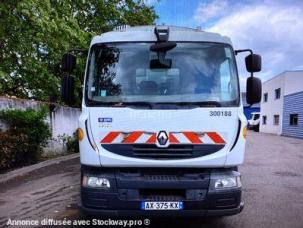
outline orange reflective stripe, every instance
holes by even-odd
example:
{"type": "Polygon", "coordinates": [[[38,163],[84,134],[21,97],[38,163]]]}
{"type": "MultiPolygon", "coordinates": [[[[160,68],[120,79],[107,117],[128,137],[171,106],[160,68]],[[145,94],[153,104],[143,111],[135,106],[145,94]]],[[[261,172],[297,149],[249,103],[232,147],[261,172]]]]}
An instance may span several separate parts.
{"type": "Polygon", "coordinates": [[[131,132],[122,142],[123,143],[133,143],[145,132],[141,131],[133,131],[135,132],[131,132]]]}
{"type": "Polygon", "coordinates": [[[111,132],[107,134],[101,141],[101,143],[110,143],[121,133],[119,132],[111,132]]]}
{"type": "Polygon", "coordinates": [[[225,144],[225,142],[223,138],[218,134],[215,132],[207,132],[207,135],[215,142],[213,143],[220,144],[225,144]]]}
{"type": "Polygon", "coordinates": [[[153,133],[146,142],[147,143],[156,143],[156,133],[153,133]]]}
{"type": "Polygon", "coordinates": [[[192,132],[182,132],[188,140],[192,143],[200,144],[203,143],[201,139],[200,139],[196,133],[192,132]]]}
{"type": "Polygon", "coordinates": [[[180,143],[178,139],[172,134],[174,133],[169,133],[169,142],[172,143],[176,143],[176,144],[180,143]]]}
{"type": "MultiPolygon", "coordinates": [[[[142,131],[135,131],[128,134],[121,143],[134,143],[145,133],[142,131]]],[[[196,132],[182,132],[183,135],[192,143],[197,144],[201,144],[203,143],[201,139],[196,132]]],[[[224,139],[216,132],[205,132],[212,141],[216,144],[224,144],[226,143],[224,139]]],[[[122,133],[120,132],[109,132],[101,141],[101,143],[111,143],[122,133]]],[[[177,137],[173,133],[169,133],[169,142],[173,144],[179,144],[180,142],[177,137]]],[[[156,138],[157,134],[156,133],[152,133],[145,143],[147,143],[151,144],[152,143],[156,143],[156,138]]]]}

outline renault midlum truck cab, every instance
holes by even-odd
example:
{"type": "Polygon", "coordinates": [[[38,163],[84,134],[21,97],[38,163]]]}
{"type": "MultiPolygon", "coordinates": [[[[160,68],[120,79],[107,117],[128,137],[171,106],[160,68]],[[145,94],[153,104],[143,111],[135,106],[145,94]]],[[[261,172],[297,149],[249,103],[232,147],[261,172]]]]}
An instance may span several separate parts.
{"type": "MultiPolygon", "coordinates": [[[[86,64],[81,115],[78,130],[80,149],[81,171],[81,208],[87,214],[101,216],[223,216],[240,213],[244,205],[241,199],[241,176],[237,167],[243,163],[246,137],[246,119],[243,113],[235,55],[240,52],[251,52],[246,58],[246,67],[251,75],[247,80],[247,103],[252,104],[260,101],[261,93],[261,81],[251,74],[261,71],[261,57],[248,49],[234,51],[230,38],[218,34],[205,32],[200,30],[176,27],[160,26],[141,26],[137,27],[121,26],[113,31],[105,33],[92,39],[86,64]]],[[[74,79],[72,75],[76,62],[75,52],[71,51],[63,56],[62,67],[64,74],[61,88],[62,98],[66,103],[71,103],[73,99],[74,79]]]]}

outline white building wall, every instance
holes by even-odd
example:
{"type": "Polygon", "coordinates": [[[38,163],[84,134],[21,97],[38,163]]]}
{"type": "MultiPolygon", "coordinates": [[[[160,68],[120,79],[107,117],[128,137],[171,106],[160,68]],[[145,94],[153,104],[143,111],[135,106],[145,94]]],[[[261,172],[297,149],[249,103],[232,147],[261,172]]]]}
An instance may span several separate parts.
{"type": "Polygon", "coordinates": [[[291,72],[286,72],[285,75],[285,94],[283,95],[287,95],[303,91],[303,71],[295,71],[291,72]]]}
{"type": "Polygon", "coordinates": [[[286,71],[263,83],[262,86],[262,99],[260,107],[261,117],[260,132],[277,134],[280,135],[282,134],[283,112],[284,96],[300,92],[303,90],[303,71],[286,71]],[[275,99],[275,90],[279,88],[281,89],[281,94],[280,99],[275,99]],[[274,115],[279,115],[279,125],[274,125],[274,115]],[[267,102],[264,102],[264,93],[268,93],[268,98],[267,102]],[[263,125],[263,116],[267,116],[267,123],[263,125]]]}
{"type": "Polygon", "coordinates": [[[267,81],[262,84],[262,100],[260,105],[261,117],[260,132],[277,134],[280,135],[282,134],[282,126],[283,106],[283,102],[285,90],[285,73],[283,73],[267,81]],[[280,99],[275,99],[275,90],[279,88],[281,88],[281,92],[280,99]],[[274,115],[279,115],[279,125],[274,125],[274,115]],[[268,98],[267,102],[264,102],[264,94],[268,92],[268,98]],[[267,120],[266,124],[263,124],[263,116],[267,116],[267,120]]]}

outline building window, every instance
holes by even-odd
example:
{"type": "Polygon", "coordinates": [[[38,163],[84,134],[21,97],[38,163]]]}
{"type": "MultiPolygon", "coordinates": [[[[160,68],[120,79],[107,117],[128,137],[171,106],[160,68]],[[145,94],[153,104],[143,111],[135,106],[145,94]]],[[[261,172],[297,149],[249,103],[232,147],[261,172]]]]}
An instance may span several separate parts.
{"type": "Polygon", "coordinates": [[[266,125],[267,121],[267,116],[262,116],[262,124],[265,125],[266,125]]]}
{"type": "Polygon", "coordinates": [[[298,125],[298,114],[290,114],[290,125],[294,125],[294,126],[298,125]]]}
{"type": "Polygon", "coordinates": [[[279,88],[277,89],[275,89],[275,99],[280,99],[281,93],[281,89],[279,88]]]}
{"type": "Polygon", "coordinates": [[[268,100],[268,93],[264,93],[263,96],[264,103],[265,102],[269,101],[268,100]]]}
{"type": "Polygon", "coordinates": [[[273,118],[274,122],[273,124],[275,125],[279,125],[279,115],[274,115],[274,120],[273,118]]]}

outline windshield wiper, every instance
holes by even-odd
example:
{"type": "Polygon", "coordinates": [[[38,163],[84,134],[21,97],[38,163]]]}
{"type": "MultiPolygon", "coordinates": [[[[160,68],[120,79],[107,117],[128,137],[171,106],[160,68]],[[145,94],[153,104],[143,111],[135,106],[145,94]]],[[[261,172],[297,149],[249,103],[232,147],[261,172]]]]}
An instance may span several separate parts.
{"type": "Polygon", "coordinates": [[[220,102],[214,101],[204,101],[202,102],[163,102],[155,103],[155,105],[168,105],[183,106],[194,107],[192,106],[205,107],[220,107],[222,106],[220,102]]]}
{"type": "Polygon", "coordinates": [[[136,107],[140,108],[147,107],[150,109],[153,109],[154,105],[154,103],[141,101],[135,102],[107,102],[92,100],[88,100],[89,105],[105,107],[130,107],[128,106],[136,107]]]}
{"type": "Polygon", "coordinates": [[[204,101],[202,102],[196,102],[192,103],[195,104],[201,107],[220,107],[223,105],[219,102],[215,101],[204,101]]]}
{"type": "Polygon", "coordinates": [[[123,102],[119,103],[122,107],[125,106],[123,107],[129,106],[127,107],[131,106],[134,107],[138,107],[142,108],[143,107],[147,107],[151,109],[153,109],[154,104],[150,102],[146,102],[142,101],[144,102],[138,101],[140,102],[123,102]]]}
{"type": "Polygon", "coordinates": [[[138,107],[142,108],[143,107],[147,107],[151,109],[153,108],[153,103],[147,102],[105,102],[97,101],[93,101],[89,103],[91,104],[103,106],[110,107],[138,107]]]}
{"type": "Polygon", "coordinates": [[[89,100],[89,104],[92,105],[97,105],[109,107],[123,107],[142,108],[147,107],[150,109],[156,109],[160,107],[167,106],[165,107],[171,106],[168,108],[179,107],[187,108],[204,107],[222,107],[222,105],[220,102],[214,101],[193,102],[159,102],[155,103],[149,102],[140,101],[136,102],[104,102],[92,100],[89,100]]]}

